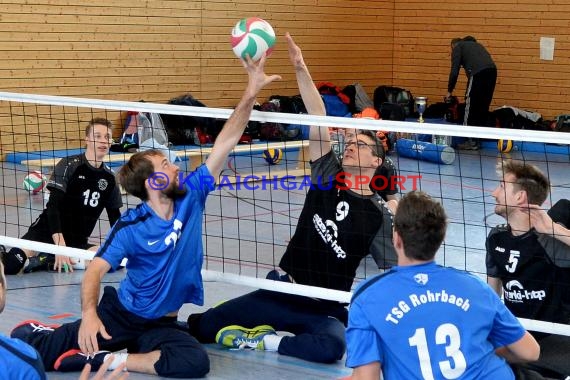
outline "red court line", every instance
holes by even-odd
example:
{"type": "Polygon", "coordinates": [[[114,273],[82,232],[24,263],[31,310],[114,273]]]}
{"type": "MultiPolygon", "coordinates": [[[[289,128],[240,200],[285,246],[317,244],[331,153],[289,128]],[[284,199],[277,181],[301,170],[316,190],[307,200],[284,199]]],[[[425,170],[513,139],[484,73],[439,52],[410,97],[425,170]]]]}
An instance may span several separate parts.
{"type": "Polygon", "coordinates": [[[59,319],[63,319],[68,318],[74,316],[74,314],[70,313],[61,313],[63,314],[51,315],[53,316],[48,316],[48,319],[55,319],[55,320],[59,319]]]}

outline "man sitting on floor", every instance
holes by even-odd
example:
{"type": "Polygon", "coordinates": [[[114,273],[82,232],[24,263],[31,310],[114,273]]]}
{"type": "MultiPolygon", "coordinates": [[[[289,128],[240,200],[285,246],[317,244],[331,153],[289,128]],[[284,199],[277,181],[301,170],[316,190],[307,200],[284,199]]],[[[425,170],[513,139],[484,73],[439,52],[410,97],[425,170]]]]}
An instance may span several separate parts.
{"type": "MultiPolygon", "coordinates": [[[[84,153],[63,158],[57,164],[47,186],[50,191],[49,200],[43,212],[21,238],[33,241],[96,251],[98,247],[87,242],[103,210],[107,210],[110,227],[119,219],[122,200],[113,171],[103,162],[108,153],[112,135],[112,123],[105,118],[93,118],[86,127],[85,138],[86,148],[84,153]]],[[[76,269],[85,269],[86,263],[65,256],[40,253],[28,249],[12,248],[6,253],[4,247],[0,246],[0,258],[4,265],[4,274],[28,273],[40,270],[72,271],[76,269]]]]}

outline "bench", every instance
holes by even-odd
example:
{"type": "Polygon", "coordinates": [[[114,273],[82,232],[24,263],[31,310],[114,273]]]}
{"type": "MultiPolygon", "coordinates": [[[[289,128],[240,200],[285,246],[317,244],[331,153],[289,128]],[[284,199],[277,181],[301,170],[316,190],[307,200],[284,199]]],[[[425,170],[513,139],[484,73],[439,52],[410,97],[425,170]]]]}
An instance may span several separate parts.
{"type": "MultiPolygon", "coordinates": [[[[309,154],[308,150],[309,140],[296,140],[294,141],[248,144],[249,145],[237,145],[230,154],[262,153],[266,149],[299,149],[297,165],[294,169],[282,170],[268,170],[267,173],[255,173],[256,175],[271,174],[271,176],[279,175],[284,175],[299,176],[307,174],[309,159],[309,154]]],[[[207,157],[212,151],[213,147],[198,147],[181,150],[177,150],[173,151],[180,159],[189,161],[188,166],[188,170],[193,170],[205,161],[207,157]]],[[[51,169],[62,159],[59,157],[49,157],[47,158],[33,159],[21,161],[21,164],[33,168],[38,168],[51,169]]],[[[128,161],[134,153],[115,153],[107,156],[105,162],[109,164],[123,164],[128,161]]]]}

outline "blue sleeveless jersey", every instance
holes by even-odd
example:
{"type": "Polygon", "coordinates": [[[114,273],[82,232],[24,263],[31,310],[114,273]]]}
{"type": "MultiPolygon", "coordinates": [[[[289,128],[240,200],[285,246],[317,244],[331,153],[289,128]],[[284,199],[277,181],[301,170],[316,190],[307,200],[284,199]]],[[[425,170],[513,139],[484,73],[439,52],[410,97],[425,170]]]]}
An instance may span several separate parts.
{"type": "Polygon", "coordinates": [[[347,366],[352,368],[380,361],[385,378],[390,380],[433,379],[514,379],[514,375],[505,361],[493,353],[496,348],[514,343],[524,336],[525,330],[489,286],[475,276],[455,269],[442,267],[432,262],[424,265],[395,267],[386,273],[363,282],[355,292],[350,306],[347,333],[347,366]]]}
{"type": "Polygon", "coordinates": [[[202,165],[185,179],[187,191],[185,195],[175,200],[173,217],[169,220],[161,219],[144,201],[135,208],[126,211],[108,234],[105,242],[96,255],[109,262],[113,269],[118,268],[124,258],[128,259],[126,266],[126,275],[120,284],[118,292],[119,298],[123,306],[132,313],[145,318],[154,319],[179,310],[184,303],[203,305],[203,288],[201,270],[203,258],[202,235],[202,221],[206,198],[209,192],[215,188],[212,178],[206,166],[202,165]]]}

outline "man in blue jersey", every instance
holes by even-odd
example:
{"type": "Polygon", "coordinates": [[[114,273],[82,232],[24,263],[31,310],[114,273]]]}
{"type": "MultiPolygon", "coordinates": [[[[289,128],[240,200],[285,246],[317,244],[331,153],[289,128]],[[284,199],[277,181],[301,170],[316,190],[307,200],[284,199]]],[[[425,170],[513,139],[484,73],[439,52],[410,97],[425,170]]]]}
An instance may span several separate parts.
{"type": "MultiPolygon", "coordinates": [[[[10,338],[0,334],[0,379],[21,380],[43,380],[47,379],[45,371],[40,357],[38,353],[34,348],[20,340],[15,338],[10,338]]],[[[91,380],[124,380],[128,376],[128,372],[122,372],[122,367],[105,377],[103,371],[107,369],[103,365],[95,376],[91,380]]],[[[2,261],[0,264],[0,313],[2,313],[6,304],[7,283],[4,274],[2,261]]],[[[88,380],[90,368],[86,365],[78,380],[88,380]]]]}
{"type": "Polygon", "coordinates": [[[382,370],[385,380],[438,379],[513,379],[514,375],[506,361],[533,361],[539,357],[539,345],[504,305],[492,289],[477,277],[458,270],[437,265],[433,259],[445,236],[447,223],[447,217],[442,206],[424,193],[414,191],[405,195],[400,202],[394,220],[394,246],[398,256],[398,265],[387,272],[362,283],[354,293],[349,310],[349,321],[347,331],[347,366],[354,368],[352,379],[378,379],[382,370]]]}
{"type": "MultiPolygon", "coordinates": [[[[32,347],[18,339],[10,338],[0,334],[0,378],[5,379],[38,379],[45,380],[46,376],[42,362],[36,350],[32,347]]],[[[7,287],[3,264],[0,261],[0,314],[4,310],[6,302],[6,287],[7,287]]]]}
{"type": "Polygon", "coordinates": [[[179,182],[179,170],[161,151],[149,150],[135,154],[118,172],[118,181],[128,193],[141,199],[142,203],[124,213],[108,234],[104,243],[87,269],[82,284],[82,319],[51,331],[34,329],[38,323],[24,323],[14,329],[11,336],[23,338],[40,352],[46,370],[79,371],[88,361],[94,370],[110,357],[110,351],[127,349],[129,353],[115,353],[110,370],[125,362],[129,371],[180,378],[205,376],[209,371],[209,358],[203,346],[184,329],[180,329],[177,320],[178,309],[185,303],[203,304],[203,289],[201,269],[203,259],[202,238],[202,219],[207,195],[212,189],[230,152],[236,145],[246,126],[259,91],[280,76],[264,74],[265,56],[258,63],[248,60],[242,62],[249,78],[244,94],[220,133],[211,153],[203,165],[185,179],[184,187],[179,182]],[[118,289],[106,287],[98,305],[101,281],[105,273],[118,268],[125,257],[127,272],[118,289]]]}
{"type": "MultiPolygon", "coordinates": [[[[507,224],[494,227],[489,234],[486,241],[486,259],[488,282],[503,299],[506,306],[516,317],[570,325],[570,231],[563,225],[568,223],[568,200],[562,200],[556,203],[548,213],[540,208],[550,193],[550,184],[547,176],[537,167],[526,162],[511,160],[499,162],[497,172],[501,181],[492,194],[496,201],[495,213],[505,218],[507,224]]],[[[532,332],[541,347],[541,355],[539,360],[531,365],[533,369],[547,376],[557,378],[565,378],[570,375],[570,362],[567,357],[570,350],[570,336],[532,332]]]]}

